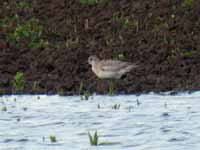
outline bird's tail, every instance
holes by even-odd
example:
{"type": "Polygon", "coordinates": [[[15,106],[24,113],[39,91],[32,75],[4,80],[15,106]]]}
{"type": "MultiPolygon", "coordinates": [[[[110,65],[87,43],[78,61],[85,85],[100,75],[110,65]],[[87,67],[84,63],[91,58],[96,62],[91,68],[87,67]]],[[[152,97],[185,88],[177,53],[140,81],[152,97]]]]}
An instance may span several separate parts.
{"type": "Polygon", "coordinates": [[[129,63],[126,67],[125,66],[123,70],[122,68],[122,72],[121,70],[122,74],[129,72],[133,69],[137,68],[139,65],[130,63],[130,65],[129,63]]]}
{"type": "Polygon", "coordinates": [[[131,70],[136,68],[140,65],[134,64],[132,64],[132,63],[126,67],[127,72],[131,71],[131,70]]]}

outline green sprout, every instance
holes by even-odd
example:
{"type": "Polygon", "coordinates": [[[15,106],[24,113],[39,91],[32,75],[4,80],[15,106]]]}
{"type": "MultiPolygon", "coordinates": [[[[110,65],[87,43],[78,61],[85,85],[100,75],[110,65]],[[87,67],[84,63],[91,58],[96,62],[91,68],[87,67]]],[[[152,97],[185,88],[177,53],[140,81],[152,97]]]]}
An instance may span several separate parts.
{"type": "Polygon", "coordinates": [[[194,54],[195,53],[191,50],[183,50],[181,55],[184,57],[189,58],[193,56],[194,54]]]}
{"type": "Polygon", "coordinates": [[[120,104],[114,104],[112,107],[112,109],[116,109],[114,110],[120,109],[120,104]]]}
{"type": "Polygon", "coordinates": [[[120,13],[115,13],[113,16],[113,20],[119,23],[123,28],[128,29],[136,29],[137,32],[139,27],[139,22],[136,20],[132,18],[132,19],[125,16],[118,14],[120,13]]]}
{"type": "Polygon", "coordinates": [[[115,84],[114,80],[110,79],[109,82],[109,88],[108,95],[111,96],[113,95],[114,91],[115,84]]]}
{"type": "Polygon", "coordinates": [[[89,98],[91,95],[91,93],[89,91],[85,90],[83,94],[82,96],[81,94],[81,100],[89,100],[89,98]]]}
{"type": "Polygon", "coordinates": [[[58,89],[57,93],[59,94],[57,95],[64,96],[65,93],[63,88],[59,88],[61,89],[58,89]]]}
{"type": "Polygon", "coordinates": [[[114,58],[112,59],[121,60],[125,60],[126,59],[126,55],[122,53],[114,53],[112,57],[114,58]]]}
{"type": "Polygon", "coordinates": [[[80,44],[80,41],[78,37],[75,38],[77,39],[72,40],[74,39],[67,39],[65,43],[66,48],[78,48],[80,44]]]}
{"type": "Polygon", "coordinates": [[[35,91],[39,89],[39,82],[38,81],[34,81],[33,83],[32,90],[35,91]]]}
{"type": "Polygon", "coordinates": [[[98,139],[99,137],[97,132],[96,130],[93,136],[89,133],[88,134],[90,142],[91,145],[96,146],[98,145],[98,139]]]}
{"type": "Polygon", "coordinates": [[[0,20],[0,27],[4,28],[8,28],[14,25],[14,24],[18,24],[19,22],[19,17],[17,14],[13,16],[7,16],[1,19],[0,20]]]}
{"type": "Polygon", "coordinates": [[[17,72],[14,79],[13,84],[14,88],[18,91],[20,91],[24,90],[25,86],[25,81],[23,72],[17,72]]]}
{"type": "Polygon", "coordinates": [[[84,89],[84,85],[83,82],[81,82],[79,88],[79,94],[81,98],[81,100],[89,100],[89,98],[92,94],[87,90],[84,89]]]}
{"type": "Polygon", "coordinates": [[[25,1],[19,1],[21,2],[17,3],[17,8],[24,9],[26,9],[31,8],[31,4],[25,1]]]}
{"type": "Polygon", "coordinates": [[[5,106],[0,109],[3,111],[7,111],[7,107],[5,106]]]}
{"type": "Polygon", "coordinates": [[[95,146],[102,145],[100,146],[105,145],[109,145],[122,144],[119,142],[106,142],[108,141],[104,142],[99,142],[99,137],[97,131],[95,131],[95,132],[92,136],[89,132],[88,134],[90,143],[91,146],[95,146]]]}
{"type": "Polygon", "coordinates": [[[49,138],[52,143],[58,142],[57,141],[56,136],[52,135],[50,135],[49,138]]]}
{"type": "Polygon", "coordinates": [[[27,39],[28,41],[28,48],[38,48],[43,47],[49,44],[47,43],[49,42],[45,42],[42,38],[43,28],[44,27],[40,25],[38,20],[34,17],[30,19],[22,24],[18,24],[14,32],[8,34],[7,39],[9,42],[14,44],[19,47],[21,38],[22,39],[27,39]]]}
{"type": "Polygon", "coordinates": [[[183,6],[184,7],[189,10],[191,10],[192,9],[194,4],[194,0],[184,0],[182,4],[183,6]]]}
{"type": "Polygon", "coordinates": [[[81,94],[84,90],[84,85],[82,81],[79,86],[79,95],[81,95],[81,94]]]}
{"type": "Polygon", "coordinates": [[[168,59],[169,62],[173,62],[173,64],[178,56],[187,58],[191,58],[194,54],[194,51],[192,49],[190,50],[183,49],[177,48],[173,49],[172,49],[170,53],[170,54],[167,59],[168,59]]]}

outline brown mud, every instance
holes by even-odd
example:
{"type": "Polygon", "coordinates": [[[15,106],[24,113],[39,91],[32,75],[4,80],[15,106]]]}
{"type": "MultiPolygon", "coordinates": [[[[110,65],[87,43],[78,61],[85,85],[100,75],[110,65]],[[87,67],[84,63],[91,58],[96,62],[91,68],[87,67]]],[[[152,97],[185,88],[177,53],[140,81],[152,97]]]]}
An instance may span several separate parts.
{"type": "Polygon", "coordinates": [[[191,91],[200,89],[200,2],[194,1],[191,7],[182,0],[100,0],[95,4],[81,4],[79,0],[43,0],[25,1],[31,4],[29,8],[21,8],[17,7],[18,1],[10,0],[0,0],[0,21],[7,16],[11,17],[17,14],[20,18],[21,22],[25,21],[32,17],[37,18],[43,27],[42,39],[49,42],[46,46],[35,48],[29,48],[27,45],[28,42],[26,38],[21,39],[18,46],[8,41],[6,37],[16,29],[15,25],[0,28],[0,93],[3,94],[19,93],[13,86],[14,78],[17,72],[24,72],[25,88],[20,93],[66,94],[66,95],[79,93],[80,84],[83,83],[84,88],[92,92],[103,93],[107,93],[108,89],[108,85],[107,81],[99,80],[92,72],[87,60],[90,55],[96,55],[102,59],[111,58],[120,55],[127,61],[135,62],[141,66],[129,73],[125,79],[117,81],[115,91],[117,93],[133,93],[155,91],[155,92],[168,91],[182,91],[187,90],[191,91]],[[37,88],[33,88],[33,84],[37,82],[37,88]]]}

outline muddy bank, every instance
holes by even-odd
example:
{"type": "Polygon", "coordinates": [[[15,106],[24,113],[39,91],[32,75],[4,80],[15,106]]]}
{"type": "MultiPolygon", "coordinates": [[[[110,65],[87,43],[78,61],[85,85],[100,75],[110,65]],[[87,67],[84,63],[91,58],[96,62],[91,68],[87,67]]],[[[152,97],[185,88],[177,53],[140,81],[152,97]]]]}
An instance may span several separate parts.
{"type": "Polygon", "coordinates": [[[23,1],[24,3],[3,0],[0,4],[0,93],[5,94],[16,93],[23,93],[78,94],[81,82],[85,89],[99,93],[106,93],[108,89],[108,85],[107,81],[99,80],[92,72],[87,62],[88,57],[95,54],[101,58],[109,58],[122,59],[117,56],[122,56],[124,60],[138,63],[141,66],[128,74],[126,79],[119,80],[116,85],[116,93],[130,93],[154,91],[156,92],[173,90],[177,91],[188,90],[199,90],[200,88],[200,16],[200,7],[198,1],[188,2],[184,0],[178,0],[174,1],[170,0],[143,0],[145,1],[136,0],[132,1],[124,0],[117,1],[113,0],[100,0],[93,4],[82,3],[78,0],[47,0],[23,1]],[[22,72],[25,83],[23,90],[17,90],[13,83],[17,72],[22,72]]]}

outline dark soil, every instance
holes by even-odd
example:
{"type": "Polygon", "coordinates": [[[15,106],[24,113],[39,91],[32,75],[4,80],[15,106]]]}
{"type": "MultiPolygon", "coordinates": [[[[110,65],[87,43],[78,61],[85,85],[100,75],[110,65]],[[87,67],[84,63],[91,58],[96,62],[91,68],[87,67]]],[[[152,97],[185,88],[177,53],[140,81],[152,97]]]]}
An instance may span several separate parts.
{"type": "Polygon", "coordinates": [[[102,59],[111,58],[119,54],[123,54],[127,61],[138,63],[140,66],[128,74],[126,79],[117,81],[116,88],[116,93],[133,93],[155,91],[155,92],[166,91],[180,91],[187,90],[191,91],[200,89],[200,4],[197,0],[190,6],[185,5],[183,0],[99,0],[98,3],[93,5],[81,4],[79,0],[42,0],[26,1],[31,4],[31,8],[17,8],[18,1],[12,0],[0,0],[0,19],[18,14],[22,22],[27,20],[32,17],[39,19],[39,23],[44,27],[42,38],[50,44],[43,47],[35,48],[28,48],[26,38],[20,40],[20,44],[17,46],[6,39],[7,35],[15,30],[16,25],[0,28],[0,93],[5,94],[9,94],[18,92],[13,86],[14,78],[17,72],[23,72],[25,79],[25,90],[19,91],[24,93],[69,94],[78,94],[81,81],[86,89],[92,92],[105,93],[109,90],[107,81],[99,80],[91,70],[87,60],[90,55],[96,55],[102,59]],[[33,88],[34,82],[37,82],[37,88],[33,88]]]}

